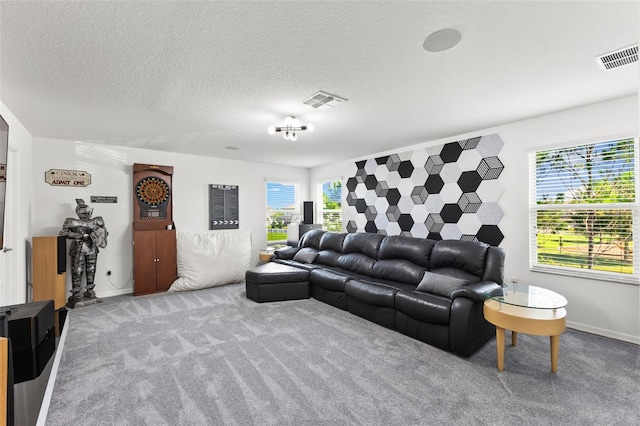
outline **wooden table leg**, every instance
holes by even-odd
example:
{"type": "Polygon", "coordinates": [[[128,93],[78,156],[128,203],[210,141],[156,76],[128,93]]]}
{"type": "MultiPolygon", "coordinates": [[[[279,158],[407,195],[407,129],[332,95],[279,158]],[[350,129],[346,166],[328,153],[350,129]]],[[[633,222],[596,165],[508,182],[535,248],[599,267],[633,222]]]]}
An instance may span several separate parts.
{"type": "Polygon", "coordinates": [[[513,346],[517,346],[517,341],[518,335],[516,331],[512,331],[512,336],[511,345],[513,346]]]}
{"type": "Polygon", "coordinates": [[[504,364],[505,342],[505,328],[496,327],[496,335],[497,357],[497,365],[498,371],[504,371],[504,364]]]}
{"type": "Polygon", "coordinates": [[[551,369],[552,373],[557,373],[559,354],[559,349],[560,335],[556,335],[554,336],[550,336],[550,343],[551,365],[551,369]]]}

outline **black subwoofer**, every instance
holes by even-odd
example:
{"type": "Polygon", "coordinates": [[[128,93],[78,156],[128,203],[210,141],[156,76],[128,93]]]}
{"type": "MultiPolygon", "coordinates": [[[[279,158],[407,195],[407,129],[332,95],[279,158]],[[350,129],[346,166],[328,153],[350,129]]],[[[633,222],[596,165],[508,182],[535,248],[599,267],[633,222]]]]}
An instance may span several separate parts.
{"type": "Polygon", "coordinates": [[[5,308],[7,313],[8,323],[8,333],[12,343],[14,353],[16,352],[34,348],[43,342],[51,330],[55,327],[54,308],[54,304],[52,300],[48,300],[10,306],[5,308]]]}
{"type": "Polygon", "coordinates": [[[7,326],[8,336],[11,340],[13,363],[14,382],[18,383],[38,377],[49,361],[55,350],[55,327],[54,304],[52,300],[48,300],[4,307],[0,308],[4,313],[8,322],[7,326]]]}

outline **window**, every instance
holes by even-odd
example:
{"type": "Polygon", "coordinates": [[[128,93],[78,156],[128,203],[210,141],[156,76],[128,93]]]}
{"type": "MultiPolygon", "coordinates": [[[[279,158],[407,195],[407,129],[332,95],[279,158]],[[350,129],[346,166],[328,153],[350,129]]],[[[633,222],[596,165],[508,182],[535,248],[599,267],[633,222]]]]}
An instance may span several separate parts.
{"type": "Polygon", "coordinates": [[[530,196],[530,234],[532,270],[557,273],[631,283],[638,283],[638,262],[635,253],[638,247],[638,203],[636,197],[637,137],[603,142],[581,144],[563,148],[538,151],[530,154],[531,187],[530,196]]]}
{"type": "Polygon", "coordinates": [[[341,180],[334,180],[321,183],[319,192],[322,198],[319,202],[321,209],[321,222],[325,230],[338,232],[342,232],[342,209],[341,205],[342,197],[342,184],[341,180]]]}
{"type": "Polygon", "coordinates": [[[295,183],[269,182],[266,183],[267,203],[266,217],[267,231],[267,241],[269,245],[282,244],[286,244],[287,240],[287,226],[291,223],[299,223],[300,219],[299,204],[299,184],[295,183]]]}

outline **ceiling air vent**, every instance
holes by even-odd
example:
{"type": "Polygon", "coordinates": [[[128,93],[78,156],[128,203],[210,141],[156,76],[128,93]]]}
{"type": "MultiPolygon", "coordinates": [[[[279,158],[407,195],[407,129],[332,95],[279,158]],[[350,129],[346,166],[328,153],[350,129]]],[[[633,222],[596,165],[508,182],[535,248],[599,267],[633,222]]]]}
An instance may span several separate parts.
{"type": "Polygon", "coordinates": [[[638,60],[638,44],[630,46],[596,57],[596,60],[604,72],[626,65],[639,61],[638,60]]]}
{"type": "Polygon", "coordinates": [[[325,92],[319,91],[303,101],[303,104],[308,105],[314,108],[319,109],[328,109],[339,105],[348,100],[325,92]]]}

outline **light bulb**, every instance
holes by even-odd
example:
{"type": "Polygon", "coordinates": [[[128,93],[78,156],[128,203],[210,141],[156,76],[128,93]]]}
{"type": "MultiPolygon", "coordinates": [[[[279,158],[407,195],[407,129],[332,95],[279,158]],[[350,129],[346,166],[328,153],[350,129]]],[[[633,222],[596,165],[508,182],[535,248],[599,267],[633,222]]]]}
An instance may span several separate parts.
{"type": "Polygon", "coordinates": [[[284,120],[284,124],[287,126],[291,126],[295,117],[291,116],[287,116],[284,120]]]}
{"type": "Polygon", "coordinates": [[[268,132],[271,136],[272,135],[276,133],[275,127],[270,127],[268,128],[268,132]]]}
{"type": "Polygon", "coordinates": [[[289,132],[290,131],[286,131],[283,136],[285,140],[289,140],[290,137],[289,132]]]}
{"type": "Polygon", "coordinates": [[[297,140],[297,136],[295,132],[294,131],[291,135],[290,140],[294,142],[297,140]]]}
{"type": "Polygon", "coordinates": [[[312,132],[314,129],[314,125],[310,123],[305,127],[307,127],[307,131],[312,132]]]}

